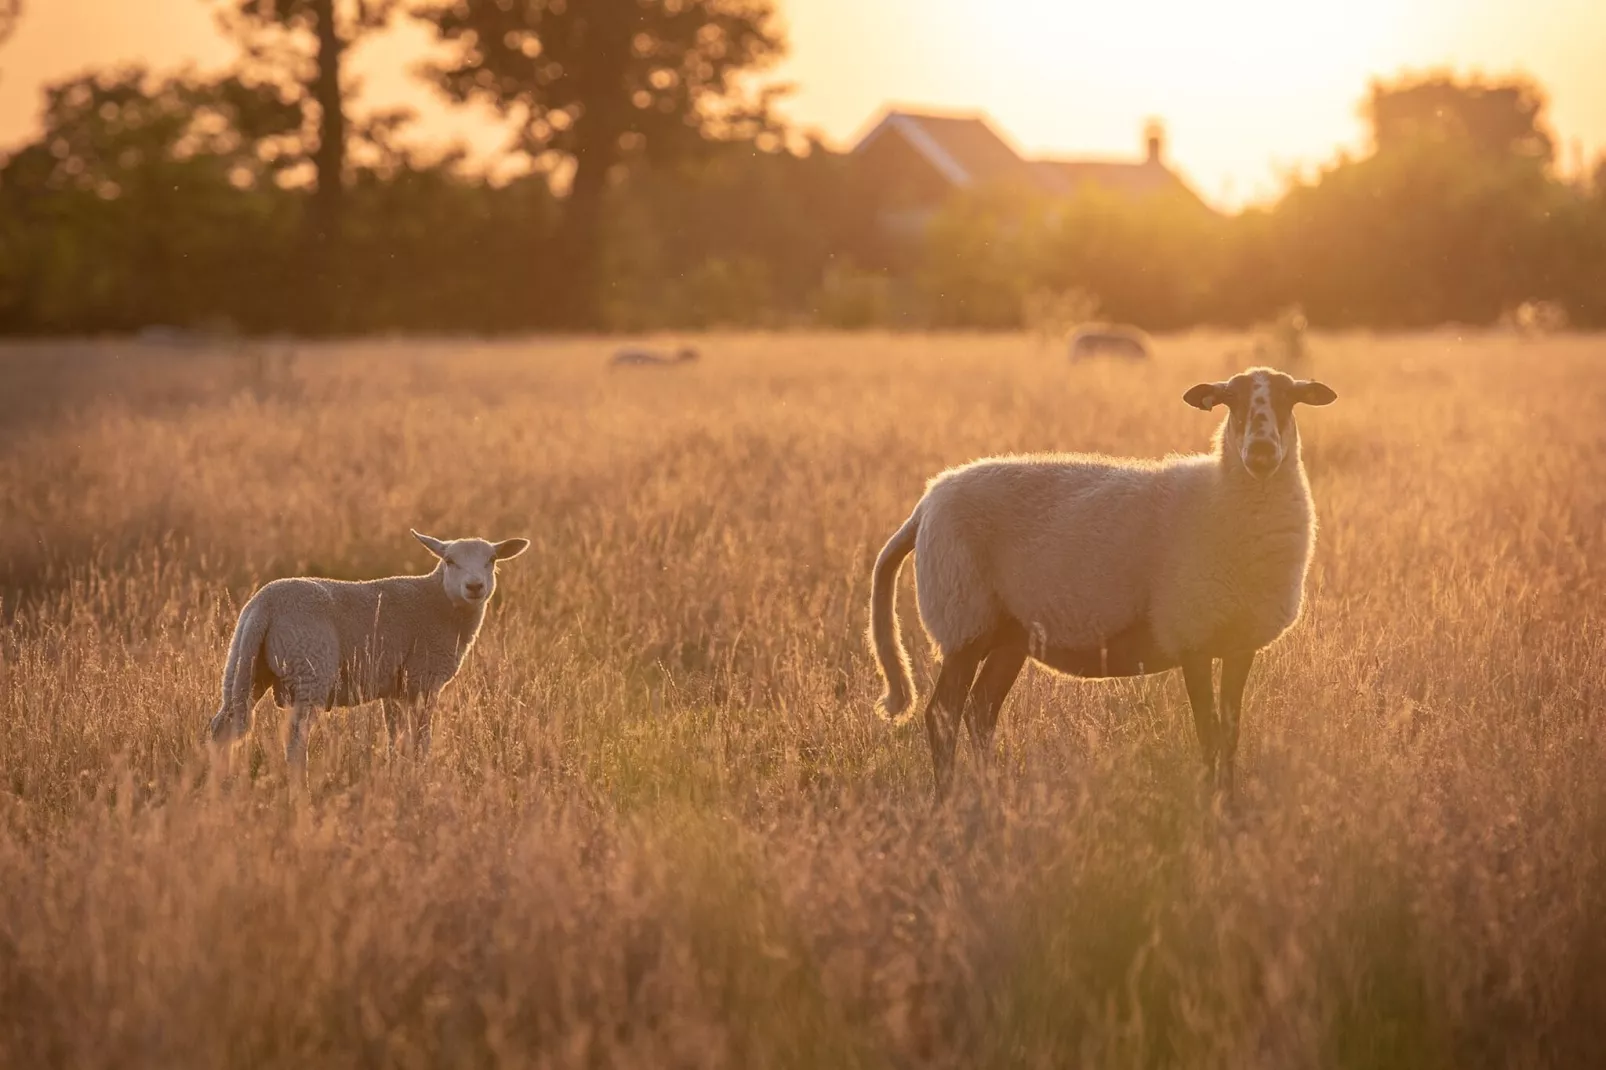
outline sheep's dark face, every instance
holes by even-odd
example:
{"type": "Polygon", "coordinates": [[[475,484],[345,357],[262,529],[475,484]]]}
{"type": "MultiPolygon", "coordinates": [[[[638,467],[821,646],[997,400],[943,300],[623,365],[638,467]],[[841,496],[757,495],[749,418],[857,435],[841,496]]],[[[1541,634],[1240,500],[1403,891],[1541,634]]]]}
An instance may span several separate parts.
{"type": "Polygon", "coordinates": [[[414,536],[440,560],[438,570],[447,595],[457,605],[470,608],[487,603],[496,588],[496,562],[518,556],[528,548],[528,539],[514,539],[493,543],[477,538],[443,541],[413,531],[414,536]]]}
{"type": "Polygon", "coordinates": [[[1298,439],[1293,410],[1296,404],[1327,405],[1336,400],[1336,393],[1320,382],[1294,379],[1284,373],[1268,368],[1252,368],[1223,383],[1199,384],[1183,395],[1186,403],[1207,411],[1219,404],[1228,405],[1229,415],[1224,434],[1223,449],[1227,456],[1237,457],[1246,471],[1260,480],[1268,478],[1279,470],[1287,457],[1297,446],[1298,439]]]}

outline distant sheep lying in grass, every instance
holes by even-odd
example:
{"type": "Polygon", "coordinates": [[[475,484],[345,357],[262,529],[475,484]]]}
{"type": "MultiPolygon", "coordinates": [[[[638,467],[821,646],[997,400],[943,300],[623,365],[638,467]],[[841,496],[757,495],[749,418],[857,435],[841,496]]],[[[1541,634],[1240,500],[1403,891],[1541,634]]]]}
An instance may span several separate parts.
{"type": "Polygon", "coordinates": [[[221,707],[210,723],[212,743],[225,747],[249,735],[255,705],[271,687],[276,705],[293,709],[285,758],[294,777],[304,775],[308,738],[316,712],[381,700],[393,746],[408,713],[419,754],[428,754],[431,707],[439,692],[454,678],[477,635],[496,584],[496,562],[521,555],[530,544],[523,538],[494,543],[474,538],[445,542],[414,531],[413,535],[439,560],[432,573],[356,582],[300,577],[275,580],[260,588],[242,609],[232,640],[223,678],[221,707]]]}
{"type": "Polygon", "coordinates": [[[651,367],[670,366],[694,362],[701,357],[697,349],[686,345],[672,353],[665,353],[638,347],[626,347],[616,352],[610,362],[611,367],[651,367]]]}
{"type": "Polygon", "coordinates": [[[1104,356],[1109,356],[1131,360],[1149,360],[1153,353],[1147,334],[1134,327],[1114,324],[1085,324],[1072,333],[1069,343],[1069,354],[1072,362],[1104,356]]]}
{"type": "Polygon", "coordinates": [[[916,698],[895,612],[896,579],[905,556],[914,551],[919,613],[942,664],[925,716],[939,799],[948,792],[961,710],[981,755],[987,755],[1000,708],[1028,656],[1061,673],[1088,678],[1122,677],[1182,668],[1207,771],[1220,791],[1230,796],[1244,686],[1255,654],[1286,631],[1300,615],[1303,583],[1315,537],[1315,522],[1293,411],[1296,404],[1328,405],[1337,398],[1329,387],[1266,368],[1251,368],[1223,382],[1196,385],[1183,399],[1203,411],[1225,404],[1229,411],[1210,453],[1156,461],[1115,459],[1095,454],[989,458],[947,471],[933,479],[911,515],[880,553],[873,572],[869,636],[887,687],[878,707],[887,718],[902,721],[916,698]],[[1222,660],[1219,722],[1211,678],[1216,657],[1222,660]]]}
{"type": "Polygon", "coordinates": [[[1557,302],[1545,300],[1530,300],[1522,303],[1504,318],[1515,331],[1525,337],[1539,337],[1563,332],[1569,327],[1569,319],[1565,307],[1557,302]]]}

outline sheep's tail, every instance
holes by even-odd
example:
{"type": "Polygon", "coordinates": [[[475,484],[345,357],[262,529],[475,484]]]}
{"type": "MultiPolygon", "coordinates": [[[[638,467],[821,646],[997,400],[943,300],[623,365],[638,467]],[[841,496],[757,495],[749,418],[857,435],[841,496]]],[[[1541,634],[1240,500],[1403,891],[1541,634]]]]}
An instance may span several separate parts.
{"type": "Polygon", "coordinates": [[[222,679],[222,705],[210,724],[211,741],[220,744],[230,743],[245,736],[250,731],[253,702],[253,686],[258,659],[261,655],[267,630],[269,614],[254,597],[244,606],[234,631],[222,679]]]}
{"type": "Polygon", "coordinates": [[[870,639],[886,688],[876,707],[878,714],[895,725],[907,721],[915,696],[910,661],[902,641],[896,609],[896,588],[898,575],[904,560],[913,549],[919,528],[920,512],[919,507],[885,545],[878,556],[873,571],[870,610],[870,639]]]}

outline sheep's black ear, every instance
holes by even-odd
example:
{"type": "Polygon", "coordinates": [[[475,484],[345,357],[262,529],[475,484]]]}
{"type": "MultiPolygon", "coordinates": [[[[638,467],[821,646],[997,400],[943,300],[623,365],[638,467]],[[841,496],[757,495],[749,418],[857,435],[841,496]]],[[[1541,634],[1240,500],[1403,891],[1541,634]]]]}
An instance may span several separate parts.
{"type": "Polygon", "coordinates": [[[1202,410],[1209,411],[1219,404],[1227,403],[1227,383],[1202,383],[1191,388],[1183,395],[1183,399],[1187,404],[1202,410]]]}
{"type": "Polygon", "coordinates": [[[1337,398],[1336,392],[1324,384],[1316,381],[1301,381],[1294,384],[1292,395],[1294,403],[1318,406],[1324,406],[1333,403],[1337,398]]]}
{"type": "Polygon", "coordinates": [[[442,541],[421,533],[413,529],[410,529],[412,535],[434,555],[438,558],[444,558],[446,550],[445,545],[442,541]]]}
{"type": "Polygon", "coordinates": [[[495,545],[495,559],[500,560],[505,560],[517,557],[526,551],[530,544],[528,539],[516,538],[500,542],[495,545]]]}

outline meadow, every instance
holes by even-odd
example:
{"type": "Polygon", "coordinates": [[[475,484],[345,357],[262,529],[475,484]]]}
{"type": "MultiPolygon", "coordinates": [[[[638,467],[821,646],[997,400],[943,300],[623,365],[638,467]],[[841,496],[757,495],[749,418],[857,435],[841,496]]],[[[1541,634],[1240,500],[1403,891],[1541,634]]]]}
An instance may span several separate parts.
{"type": "MultiPolygon", "coordinates": [[[[874,717],[879,684],[863,639],[870,562],[939,468],[989,453],[1065,449],[1151,455],[1204,448],[1217,420],[1181,403],[1186,387],[1233,371],[1230,335],[1163,337],[1152,365],[1074,365],[1023,336],[706,335],[695,367],[610,372],[606,340],[385,341],[303,346],[288,368],[232,354],[115,341],[0,347],[0,1065],[95,1067],[1547,1067],[1606,1063],[1606,340],[1581,335],[1535,340],[1449,331],[1411,336],[1315,335],[1309,372],[1338,390],[1338,404],[1299,416],[1321,526],[1301,623],[1259,659],[1250,682],[1235,810],[1222,813],[1206,794],[1180,674],[1088,684],[1028,669],[1004,710],[992,776],[961,743],[956,798],[934,810],[924,730],[874,717]],[[286,791],[278,712],[264,702],[245,761],[227,783],[209,775],[203,742],[235,613],[258,583],[295,572],[357,578],[429,569],[408,527],[443,536],[530,537],[532,551],[507,564],[480,643],[441,703],[428,762],[390,757],[378,707],[325,716],[313,738],[307,796],[286,791]]],[[[931,682],[906,568],[900,603],[923,697],[931,682]]]]}

